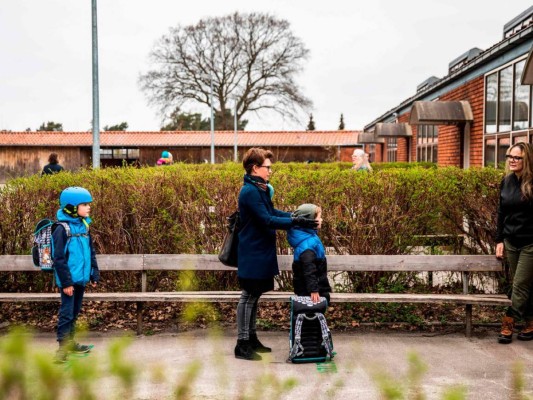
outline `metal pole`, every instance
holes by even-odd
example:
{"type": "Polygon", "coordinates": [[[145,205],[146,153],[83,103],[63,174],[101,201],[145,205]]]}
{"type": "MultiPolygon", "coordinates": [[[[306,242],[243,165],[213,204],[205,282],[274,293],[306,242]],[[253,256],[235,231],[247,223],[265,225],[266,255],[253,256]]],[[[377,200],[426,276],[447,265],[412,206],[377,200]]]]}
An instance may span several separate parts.
{"type": "Polygon", "coordinates": [[[93,105],[92,132],[93,130],[92,162],[94,169],[100,168],[100,152],[99,117],[99,100],[98,77],[98,53],[97,30],[97,0],[92,0],[92,83],[93,105]]]}
{"type": "Polygon", "coordinates": [[[234,109],[234,161],[237,162],[238,160],[238,151],[237,132],[238,129],[237,124],[237,100],[235,100],[234,109]]]}
{"type": "Polygon", "coordinates": [[[212,74],[210,74],[210,78],[211,90],[210,94],[211,112],[211,164],[215,164],[215,150],[214,129],[214,117],[213,96],[213,83],[212,74]]]}

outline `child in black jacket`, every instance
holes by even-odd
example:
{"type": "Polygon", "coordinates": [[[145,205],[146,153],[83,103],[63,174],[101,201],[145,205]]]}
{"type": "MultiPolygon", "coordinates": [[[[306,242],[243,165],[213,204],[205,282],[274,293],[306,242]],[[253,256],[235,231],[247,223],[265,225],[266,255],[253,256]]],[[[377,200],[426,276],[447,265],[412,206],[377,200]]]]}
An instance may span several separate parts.
{"type": "Polygon", "coordinates": [[[292,215],[295,217],[302,217],[310,219],[316,219],[319,223],[316,229],[298,227],[294,227],[289,230],[287,234],[289,243],[294,249],[294,260],[292,266],[294,291],[297,296],[310,296],[312,301],[315,303],[319,302],[319,296],[326,297],[329,305],[331,288],[327,275],[327,263],[324,246],[317,234],[317,229],[321,228],[322,220],[322,212],[321,208],[313,204],[301,204],[292,215]]]}

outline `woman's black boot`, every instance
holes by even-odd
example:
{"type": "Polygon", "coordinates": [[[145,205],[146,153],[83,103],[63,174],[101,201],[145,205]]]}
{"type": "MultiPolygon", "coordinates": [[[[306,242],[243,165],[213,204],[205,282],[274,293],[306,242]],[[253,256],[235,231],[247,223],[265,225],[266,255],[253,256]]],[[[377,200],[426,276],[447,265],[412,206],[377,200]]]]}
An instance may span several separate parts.
{"type": "Polygon", "coordinates": [[[261,356],[255,352],[251,345],[250,340],[238,339],[234,352],[235,352],[235,357],[240,359],[251,360],[262,360],[261,356]]]}
{"type": "Polygon", "coordinates": [[[267,353],[272,351],[272,349],[263,345],[259,340],[257,336],[257,334],[250,334],[250,343],[253,350],[259,353],[267,353]]]}

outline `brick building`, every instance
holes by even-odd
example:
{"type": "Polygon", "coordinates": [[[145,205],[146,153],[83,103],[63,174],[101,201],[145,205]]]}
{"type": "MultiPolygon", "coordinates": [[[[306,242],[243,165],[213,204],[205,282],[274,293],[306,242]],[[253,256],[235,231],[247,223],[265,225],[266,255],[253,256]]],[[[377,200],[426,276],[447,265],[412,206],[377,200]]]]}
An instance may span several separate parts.
{"type": "Polygon", "coordinates": [[[533,43],[533,6],[504,25],[502,40],[486,50],[472,48],[449,63],[449,74],[443,78],[431,77],[419,84],[415,94],[365,126],[359,141],[375,161],[430,161],[442,166],[455,166],[465,168],[472,166],[499,167],[505,162],[505,153],[509,146],[520,141],[532,142],[533,137],[532,98],[532,89],[522,78],[529,52],[533,43]]]}

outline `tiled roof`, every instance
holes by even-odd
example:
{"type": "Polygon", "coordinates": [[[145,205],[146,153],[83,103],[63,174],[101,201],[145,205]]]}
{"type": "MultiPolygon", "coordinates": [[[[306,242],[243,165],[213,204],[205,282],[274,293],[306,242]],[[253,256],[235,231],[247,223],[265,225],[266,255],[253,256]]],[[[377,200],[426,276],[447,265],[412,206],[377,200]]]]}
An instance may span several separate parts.
{"type": "MultiPolygon", "coordinates": [[[[238,146],[346,146],[357,144],[358,131],[239,131],[237,135],[238,146]]],[[[100,132],[100,146],[109,147],[133,146],[137,147],[160,146],[211,146],[211,131],[181,131],[127,132],[128,131],[100,132]]],[[[0,132],[0,146],[92,146],[92,132],[0,132]]],[[[234,131],[215,131],[215,146],[221,147],[234,145],[234,131]]]]}

